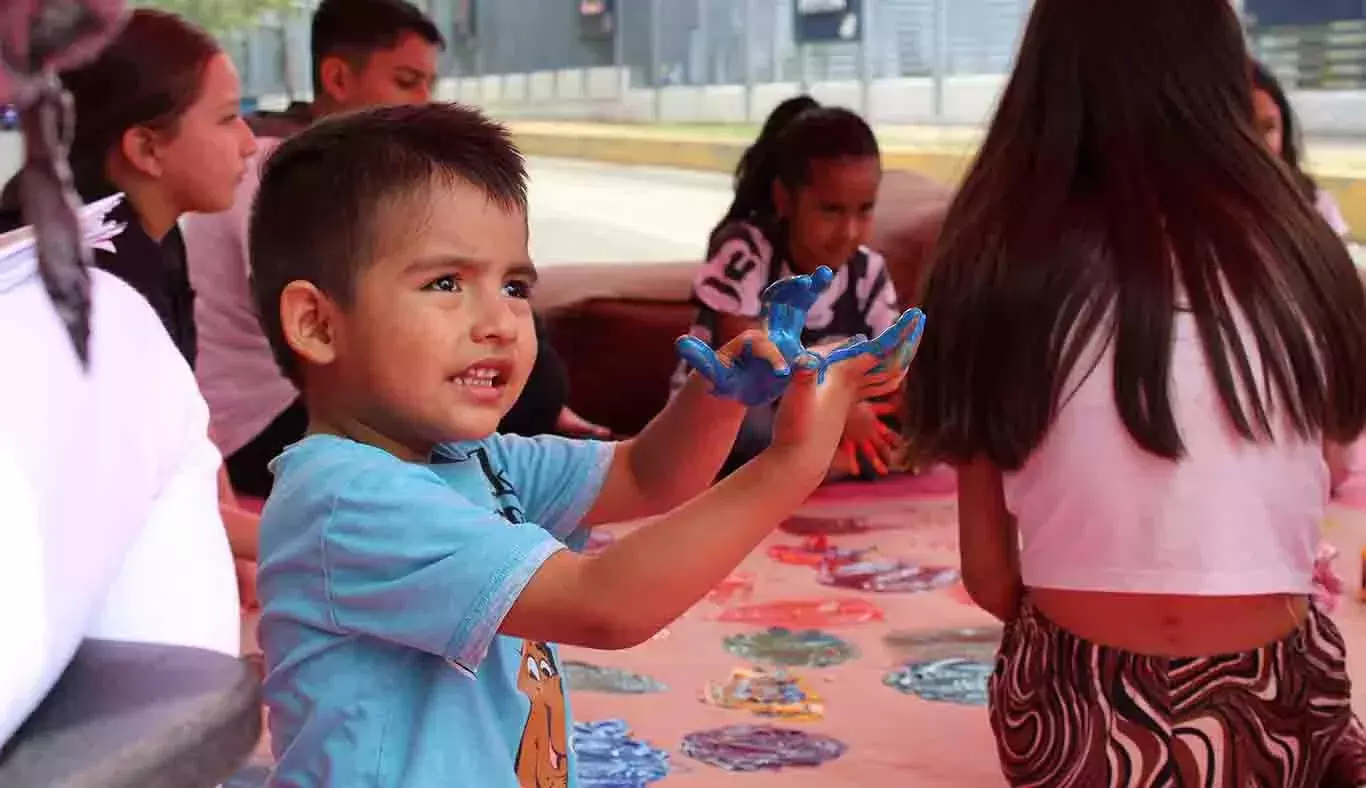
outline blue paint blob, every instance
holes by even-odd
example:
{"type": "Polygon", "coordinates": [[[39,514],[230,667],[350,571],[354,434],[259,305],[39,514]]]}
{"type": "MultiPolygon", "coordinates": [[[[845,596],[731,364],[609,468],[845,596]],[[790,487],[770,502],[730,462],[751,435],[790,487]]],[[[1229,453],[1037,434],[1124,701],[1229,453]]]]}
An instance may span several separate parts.
{"type": "Polygon", "coordinates": [[[913,694],[931,702],[945,702],[963,705],[987,706],[987,684],[994,667],[992,663],[960,658],[947,658],[925,662],[912,662],[884,676],[884,684],[908,694],[913,694]]]}
{"type": "Polygon", "coordinates": [[[629,728],[623,720],[614,719],[574,724],[572,734],[572,745],[577,761],[577,775],[579,788],[642,788],[667,776],[670,770],[669,757],[667,753],[629,736],[629,728]]]}

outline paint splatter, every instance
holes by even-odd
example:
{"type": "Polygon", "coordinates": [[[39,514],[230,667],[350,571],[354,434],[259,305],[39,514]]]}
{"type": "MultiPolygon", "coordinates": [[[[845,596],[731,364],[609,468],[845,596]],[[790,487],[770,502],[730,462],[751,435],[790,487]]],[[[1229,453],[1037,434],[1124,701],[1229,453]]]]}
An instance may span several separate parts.
{"type": "Polygon", "coordinates": [[[954,703],[964,705],[983,706],[987,704],[987,683],[993,669],[993,663],[959,658],[951,658],[924,662],[912,662],[884,676],[884,684],[909,694],[913,694],[929,701],[954,703]]]}
{"type": "Polygon", "coordinates": [[[959,571],[951,567],[918,564],[898,559],[878,559],[850,563],[840,562],[826,562],[821,565],[817,580],[825,585],[875,592],[898,592],[902,593],[926,591],[946,587],[959,580],[959,571]]]}
{"type": "Polygon", "coordinates": [[[823,699],[808,687],[802,678],[782,670],[773,671],[736,669],[726,682],[709,682],[704,690],[703,701],[727,709],[747,710],[758,716],[781,718],[790,721],[814,721],[822,718],[824,711],[823,699]]]}
{"type": "Polygon", "coordinates": [[[869,530],[867,522],[862,518],[848,517],[794,516],[782,523],[780,529],[788,533],[801,536],[822,534],[831,535],[859,533],[869,530]]]}
{"type": "Polygon", "coordinates": [[[850,562],[858,560],[870,551],[866,550],[839,548],[832,544],[826,534],[816,534],[805,538],[800,545],[778,544],[769,547],[767,553],[770,558],[781,563],[795,565],[818,566],[825,562],[850,562]]]}
{"type": "Polygon", "coordinates": [[[982,627],[920,631],[895,631],[884,637],[884,643],[897,660],[907,662],[929,662],[942,659],[958,658],[993,663],[1003,633],[1001,627],[982,627]]]}
{"type": "Polygon", "coordinates": [[[854,645],[834,635],[811,629],[795,631],[781,627],[772,627],[764,631],[727,636],[723,642],[724,648],[730,653],[747,660],[787,667],[827,667],[840,664],[858,656],[858,650],[854,645]]]}
{"type": "Polygon", "coordinates": [[[868,601],[860,599],[840,599],[829,598],[810,600],[786,600],[746,605],[725,609],[717,616],[717,620],[725,622],[804,629],[823,627],[844,626],[885,620],[885,616],[881,608],[868,601]]]}
{"type": "Polygon", "coordinates": [[[623,720],[615,719],[574,724],[572,735],[572,746],[577,759],[577,771],[578,785],[582,788],[640,788],[664,778],[671,772],[668,753],[630,737],[628,727],[623,720]]]}
{"type": "Polygon", "coordinates": [[[566,679],[573,690],[583,692],[600,692],[618,694],[643,694],[663,692],[668,690],[666,685],[650,677],[619,669],[575,661],[565,661],[564,666],[566,679]]]}
{"type": "Polygon", "coordinates": [[[685,755],[710,765],[730,771],[747,772],[791,766],[817,766],[840,757],[847,751],[847,745],[835,739],[794,729],[760,725],[734,725],[690,734],[683,738],[681,748],[685,755]]]}

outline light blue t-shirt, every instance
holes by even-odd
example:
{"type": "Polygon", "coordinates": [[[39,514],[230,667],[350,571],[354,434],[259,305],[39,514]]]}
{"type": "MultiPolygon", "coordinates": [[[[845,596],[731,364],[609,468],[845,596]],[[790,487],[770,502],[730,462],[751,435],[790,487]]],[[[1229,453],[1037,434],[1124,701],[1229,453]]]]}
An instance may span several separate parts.
{"type": "Polygon", "coordinates": [[[263,608],[259,631],[268,671],[264,688],[277,767],[269,785],[404,788],[561,788],[576,785],[569,743],[570,714],[555,646],[496,634],[507,612],[541,564],[559,549],[580,546],[588,532],[577,526],[600,492],[613,455],[613,444],[548,437],[494,436],[483,441],[441,446],[428,464],[408,463],[380,449],[333,436],[312,436],[286,450],[274,463],[275,487],[261,517],[259,587],[263,608]]]}

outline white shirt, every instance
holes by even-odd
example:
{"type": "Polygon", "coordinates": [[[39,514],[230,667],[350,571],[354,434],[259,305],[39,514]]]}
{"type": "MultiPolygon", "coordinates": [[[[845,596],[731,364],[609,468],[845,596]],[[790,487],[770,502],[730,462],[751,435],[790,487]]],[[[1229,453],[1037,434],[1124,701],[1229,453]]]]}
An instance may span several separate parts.
{"type": "Polygon", "coordinates": [[[209,406],[214,437],[224,456],[230,456],[258,435],[299,397],[298,391],[280,371],[257,317],[250,286],[247,237],[251,206],[259,186],[261,165],[280,142],[278,138],[258,140],[258,151],[238,188],[233,208],[222,213],[190,216],[183,225],[191,284],[196,293],[195,316],[198,339],[196,373],[201,390],[209,406]]]}
{"type": "MultiPolygon", "coordinates": [[[[1181,312],[1175,318],[1170,378],[1171,406],[1188,455],[1175,463],[1145,452],[1130,436],[1119,415],[1113,395],[1113,342],[1082,356],[1067,388],[1076,392],[1061,405],[1044,440],[1020,470],[1003,476],[1007,508],[1016,516],[1021,539],[1021,574],[1025,586],[1090,591],[1208,595],[1308,594],[1318,540],[1328,498],[1328,477],[1320,439],[1302,439],[1273,412],[1276,443],[1251,443],[1240,437],[1225,412],[1192,316],[1181,312]]],[[[1245,319],[1238,319],[1255,381],[1265,379],[1245,319]]]]}
{"type": "Polygon", "coordinates": [[[207,411],[191,372],[148,302],[120,280],[99,270],[92,271],[91,366],[84,370],[39,278],[33,254],[13,251],[28,242],[25,229],[0,237],[0,509],[0,533],[5,543],[0,583],[0,628],[6,643],[0,650],[0,744],[9,738],[57,680],[85,637],[200,647],[236,656],[240,647],[240,613],[233,563],[218,507],[216,478],[221,459],[207,436],[207,411]]]}

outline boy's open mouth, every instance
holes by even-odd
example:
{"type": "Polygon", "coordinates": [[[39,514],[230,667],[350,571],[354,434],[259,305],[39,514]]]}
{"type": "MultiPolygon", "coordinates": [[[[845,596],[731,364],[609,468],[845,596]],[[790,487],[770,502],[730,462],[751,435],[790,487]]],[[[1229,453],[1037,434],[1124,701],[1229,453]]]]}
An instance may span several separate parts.
{"type": "Polygon", "coordinates": [[[472,365],[451,379],[458,385],[465,386],[477,389],[495,390],[506,385],[510,369],[510,363],[490,360],[472,365]]]}

